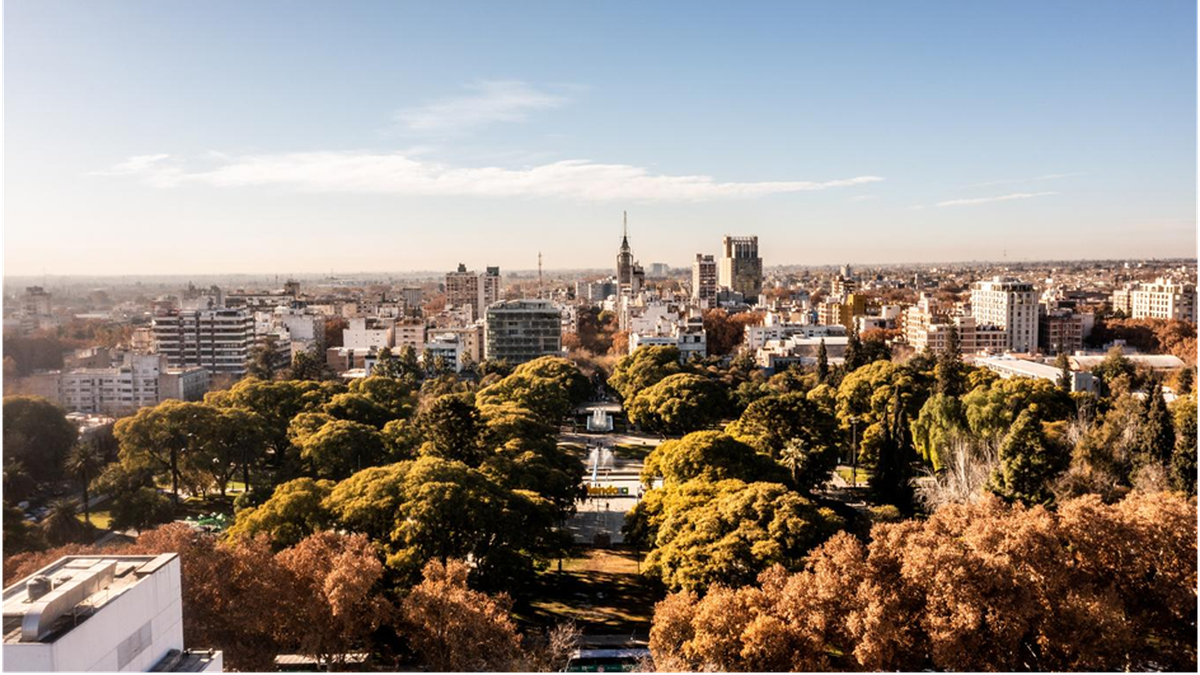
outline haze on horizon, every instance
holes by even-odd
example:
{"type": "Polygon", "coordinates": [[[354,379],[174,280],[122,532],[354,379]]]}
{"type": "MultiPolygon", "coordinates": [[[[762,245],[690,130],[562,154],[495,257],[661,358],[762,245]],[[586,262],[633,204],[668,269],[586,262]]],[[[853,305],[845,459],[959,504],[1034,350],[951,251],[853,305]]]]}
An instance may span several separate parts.
{"type": "Polygon", "coordinates": [[[753,7],[663,3],[648,5],[529,3],[503,10],[489,3],[177,3],[8,0],[5,4],[5,275],[306,273],[470,268],[535,269],[539,250],[549,269],[611,268],[626,209],[636,258],[682,267],[698,252],[717,254],[722,234],[758,234],[766,265],[880,263],[1193,257],[1196,250],[1196,7],[1192,2],[932,3],[853,6],[833,2],[763,3],[753,7]]]}

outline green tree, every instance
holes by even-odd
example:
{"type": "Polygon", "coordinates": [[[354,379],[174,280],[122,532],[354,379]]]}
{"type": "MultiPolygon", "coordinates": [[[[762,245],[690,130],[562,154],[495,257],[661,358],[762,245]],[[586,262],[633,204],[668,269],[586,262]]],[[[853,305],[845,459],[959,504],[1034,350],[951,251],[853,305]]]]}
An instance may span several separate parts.
{"type": "Polygon", "coordinates": [[[120,459],[129,469],[146,468],[158,475],[167,475],[171,482],[173,498],[178,501],[181,473],[190,467],[208,470],[198,461],[203,455],[199,448],[211,441],[212,434],[217,426],[218,409],[208,404],[170,400],[153,407],[142,408],[136,415],[119,420],[114,427],[114,434],[120,445],[120,459]]]}
{"type": "Polygon", "coordinates": [[[962,398],[968,423],[972,434],[988,442],[995,443],[1010,429],[1021,412],[1036,404],[1039,409],[1039,416],[1046,421],[1065,420],[1074,412],[1070,396],[1059,389],[1048,380],[1025,378],[998,379],[986,386],[979,386],[962,398]]]}
{"type": "Polygon", "coordinates": [[[738,419],[727,427],[727,433],[753,446],[758,450],[776,458],[780,457],[780,451],[795,439],[803,439],[810,450],[821,453],[831,451],[835,454],[841,438],[833,411],[802,392],[790,392],[758,399],[749,405],[738,419]]]}
{"type": "Polygon", "coordinates": [[[415,401],[412,388],[401,380],[385,377],[372,376],[364,378],[355,379],[349,386],[349,393],[363,395],[385,410],[389,416],[389,420],[411,417],[415,401]]]}
{"type": "Polygon", "coordinates": [[[1054,499],[1050,483],[1066,469],[1070,459],[1065,450],[1053,444],[1047,436],[1037,415],[1039,409],[1035,406],[1020,413],[1012,427],[1000,445],[998,453],[999,464],[994,471],[988,485],[989,490],[1008,501],[1018,501],[1027,505],[1048,504],[1054,499]]]}
{"type": "Polygon", "coordinates": [[[3,507],[3,544],[6,562],[13,556],[19,553],[44,549],[47,545],[45,538],[40,528],[27,520],[24,512],[6,501],[3,507]]]}
{"type": "Polygon", "coordinates": [[[1064,351],[1059,351],[1055,364],[1060,372],[1057,384],[1062,391],[1069,393],[1072,389],[1072,382],[1073,378],[1071,369],[1069,359],[1064,351]]]}
{"type": "Polygon", "coordinates": [[[300,458],[316,477],[338,480],[346,477],[357,471],[379,464],[386,456],[383,439],[377,429],[357,422],[336,419],[327,422],[314,433],[303,437],[300,444],[300,458]]]}
{"type": "Polygon", "coordinates": [[[660,578],[668,588],[701,591],[715,584],[742,585],[752,582],[762,571],[777,563],[795,571],[802,568],[805,554],[841,528],[842,522],[831,510],[817,507],[808,500],[778,483],[760,482],[748,483],[733,479],[712,483],[700,479],[665,491],[652,549],[646,560],[647,572],[660,578]]]}
{"type": "Polygon", "coordinates": [[[399,357],[399,366],[401,377],[415,381],[420,375],[420,366],[415,348],[411,345],[404,345],[401,349],[399,357]]]}
{"type": "Polygon", "coordinates": [[[1141,462],[1154,462],[1169,463],[1175,448],[1175,435],[1171,416],[1163,396],[1162,384],[1155,381],[1146,395],[1142,408],[1142,413],[1138,430],[1137,451],[1141,462]]]}
{"type": "Polygon", "coordinates": [[[393,418],[393,413],[364,394],[351,392],[335,395],[321,410],[334,418],[356,422],[379,429],[393,418]]]}
{"type": "Polygon", "coordinates": [[[50,545],[59,546],[70,543],[84,543],[89,541],[92,531],[92,527],[78,519],[75,504],[68,499],[56,499],[49,504],[49,512],[41,523],[42,531],[50,545]]]}
{"type": "Polygon", "coordinates": [[[310,478],[300,478],[277,485],[272,496],[260,506],[243,509],[237,512],[235,524],[229,529],[230,535],[236,537],[253,537],[261,533],[267,533],[276,549],[290,547],[316,532],[329,528],[332,518],[322,502],[332,493],[335,484],[329,480],[314,480],[310,478]]]}
{"type": "Polygon", "coordinates": [[[667,377],[681,372],[679,349],[673,346],[649,346],[640,348],[618,361],[607,385],[614,390],[626,401],[632,401],[639,392],[659,382],[667,377]]]}
{"type": "Polygon", "coordinates": [[[677,485],[696,479],[712,482],[728,479],[736,479],[748,481],[761,480],[773,480],[781,482],[787,478],[779,466],[767,456],[756,451],[753,447],[719,431],[696,431],[676,440],[669,440],[660,444],[647,456],[642,473],[642,481],[648,485],[652,483],[654,478],[662,477],[665,485],[677,485]]]}
{"type": "Polygon", "coordinates": [[[1193,497],[1197,495],[1197,397],[1193,395],[1178,399],[1175,404],[1175,446],[1171,461],[1171,475],[1173,487],[1193,497]]]}
{"type": "Polygon", "coordinates": [[[867,363],[863,356],[862,352],[863,348],[861,339],[857,330],[850,330],[846,348],[844,352],[844,365],[847,372],[852,372],[856,370],[867,363]]]}
{"type": "Polygon", "coordinates": [[[585,401],[590,393],[591,387],[587,380],[573,363],[558,357],[542,357],[518,367],[512,374],[480,390],[475,401],[480,408],[492,405],[509,404],[534,412],[545,423],[557,426],[561,419],[572,412],[576,406],[585,401]]]}
{"type": "Polygon", "coordinates": [[[59,480],[62,476],[62,462],[75,443],[78,435],[76,428],[67,420],[63,409],[45,398],[33,396],[10,396],[3,399],[3,445],[5,460],[19,460],[31,477],[40,482],[59,480]]]}
{"type": "Polygon", "coordinates": [[[247,375],[258,379],[271,380],[277,372],[285,366],[285,360],[277,350],[277,338],[273,335],[269,335],[261,342],[250,349],[247,365],[247,375]]]}
{"type": "Polygon", "coordinates": [[[403,373],[401,365],[398,359],[394,356],[390,347],[384,346],[377,352],[376,361],[371,371],[371,375],[385,378],[394,379],[401,377],[403,373]]]}
{"type": "Polygon", "coordinates": [[[957,396],[963,393],[965,384],[959,334],[956,326],[950,325],[945,348],[938,356],[935,371],[937,382],[937,392],[944,395],[957,396]]]}
{"type": "Polygon", "coordinates": [[[629,405],[627,413],[631,421],[661,435],[681,434],[703,428],[720,421],[725,409],[725,395],[720,386],[701,376],[683,373],[668,377],[638,393],[629,405]]]}
{"type": "Polygon", "coordinates": [[[940,471],[945,467],[951,441],[958,435],[965,434],[969,428],[962,402],[954,396],[938,393],[930,397],[922,407],[917,418],[912,421],[910,429],[914,446],[920,456],[932,466],[935,471],[940,471]]]}
{"type": "Polygon", "coordinates": [[[171,500],[158,492],[152,485],[152,473],[146,468],[131,469],[120,463],[113,463],[103,472],[93,485],[95,491],[109,495],[110,527],[116,531],[131,529],[142,531],[172,520],[174,511],[171,500]]]}
{"type": "Polygon", "coordinates": [[[25,468],[24,464],[19,460],[10,458],[6,456],[3,462],[3,498],[5,504],[15,504],[25,500],[35,490],[37,483],[25,468]]]}
{"type": "Polygon", "coordinates": [[[461,461],[471,466],[477,466],[484,456],[480,441],[482,429],[481,417],[470,396],[462,394],[448,394],[433,399],[417,417],[417,422],[427,443],[421,453],[450,460],[461,461]]]}
{"type": "Polygon", "coordinates": [[[823,337],[819,344],[817,356],[817,374],[819,383],[825,383],[829,377],[829,366],[827,348],[823,337]]]}
{"type": "Polygon", "coordinates": [[[308,349],[295,354],[292,360],[287,379],[296,380],[319,381],[332,379],[334,373],[326,361],[323,354],[318,353],[315,349],[308,349]]]}
{"type": "Polygon", "coordinates": [[[104,467],[106,463],[102,454],[98,447],[93,443],[78,443],[68,454],[64,466],[66,472],[80,482],[82,497],[82,505],[85,522],[90,523],[90,496],[89,491],[91,482],[97,478],[104,467]]]}

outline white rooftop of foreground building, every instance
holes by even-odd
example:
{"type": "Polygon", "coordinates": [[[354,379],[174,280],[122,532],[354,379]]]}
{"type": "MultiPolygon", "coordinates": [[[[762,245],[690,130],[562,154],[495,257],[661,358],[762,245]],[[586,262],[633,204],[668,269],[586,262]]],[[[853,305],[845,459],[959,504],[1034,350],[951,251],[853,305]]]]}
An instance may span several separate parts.
{"type": "Polygon", "coordinates": [[[220,672],[223,662],[220,651],[191,652],[184,648],[183,637],[180,559],[176,553],[157,555],[65,556],[3,590],[4,670],[17,672],[126,671],[220,672]]]}

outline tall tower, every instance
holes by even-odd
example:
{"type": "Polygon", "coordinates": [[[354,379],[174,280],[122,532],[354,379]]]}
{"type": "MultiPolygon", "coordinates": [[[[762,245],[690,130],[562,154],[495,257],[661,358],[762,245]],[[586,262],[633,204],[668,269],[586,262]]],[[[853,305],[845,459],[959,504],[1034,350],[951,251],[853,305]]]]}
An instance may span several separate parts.
{"type": "Polygon", "coordinates": [[[633,283],[633,273],[634,263],[630,245],[628,241],[627,220],[627,212],[623,212],[623,236],[617,259],[617,270],[618,294],[630,294],[633,283]]]}

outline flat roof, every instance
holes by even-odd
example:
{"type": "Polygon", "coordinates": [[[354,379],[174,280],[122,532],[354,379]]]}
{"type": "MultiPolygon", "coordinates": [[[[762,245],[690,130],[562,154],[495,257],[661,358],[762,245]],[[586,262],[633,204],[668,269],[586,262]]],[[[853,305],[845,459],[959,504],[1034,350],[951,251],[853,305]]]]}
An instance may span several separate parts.
{"type": "Polygon", "coordinates": [[[95,614],[107,604],[175,558],[177,553],[158,555],[119,555],[65,556],[8,587],[3,590],[3,628],[5,645],[52,643],[95,614]],[[41,592],[31,594],[30,585],[41,586],[41,592]]]}

